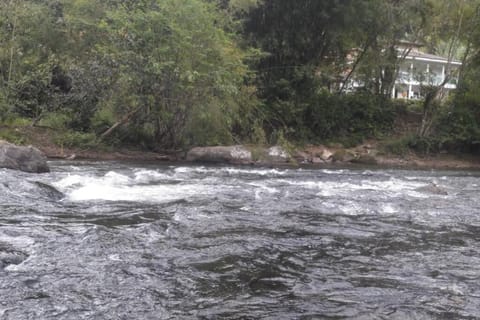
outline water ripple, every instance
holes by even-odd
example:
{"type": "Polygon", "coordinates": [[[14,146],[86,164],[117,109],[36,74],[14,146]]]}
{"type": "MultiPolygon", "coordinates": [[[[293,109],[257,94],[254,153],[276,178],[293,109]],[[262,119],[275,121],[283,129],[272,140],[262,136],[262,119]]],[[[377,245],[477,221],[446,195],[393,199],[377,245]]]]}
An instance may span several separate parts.
{"type": "Polygon", "coordinates": [[[325,170],[262,169],[243,167],[182,167],[112,162],[52,162],[52,172],[44,175],[31,175],[0,169],[0,318],[5,319],[342,319],[475,319],[480,312],[480,214],[478,172],[453,172],[333,169],[325,170]]]}

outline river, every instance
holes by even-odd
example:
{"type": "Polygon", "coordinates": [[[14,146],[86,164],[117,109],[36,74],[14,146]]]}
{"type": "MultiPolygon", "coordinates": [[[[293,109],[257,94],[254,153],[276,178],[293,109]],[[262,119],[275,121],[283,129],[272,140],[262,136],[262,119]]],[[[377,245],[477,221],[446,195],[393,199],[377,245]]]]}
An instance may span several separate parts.
{"type": "Polygon", "coordinates": [[[183,166],[106,162],[65,162],[53,161],[51,173],[34,175],[0,168],[0,319],[29,319],[476,319],[480,314],[480,172],[349,169],[278,169],[238,167],[183,166]]]}

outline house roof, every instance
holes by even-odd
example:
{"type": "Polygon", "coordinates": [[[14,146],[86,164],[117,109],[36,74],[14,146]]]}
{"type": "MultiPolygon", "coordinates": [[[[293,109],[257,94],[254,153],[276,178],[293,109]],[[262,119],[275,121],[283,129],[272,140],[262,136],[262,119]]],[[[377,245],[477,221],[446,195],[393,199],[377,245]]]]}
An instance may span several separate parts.
{"type": "Polygon", "coordinates": [[[450,63],[455,65],[459,65],[463,64],[459,61],[454,59],[450,60],[448,58],[432,54],[425,53],[415,50],[411,50],[405,58],[407,59],[414,60],[418,60],[432,62],[437,62],[445,64],[450,63]]]}

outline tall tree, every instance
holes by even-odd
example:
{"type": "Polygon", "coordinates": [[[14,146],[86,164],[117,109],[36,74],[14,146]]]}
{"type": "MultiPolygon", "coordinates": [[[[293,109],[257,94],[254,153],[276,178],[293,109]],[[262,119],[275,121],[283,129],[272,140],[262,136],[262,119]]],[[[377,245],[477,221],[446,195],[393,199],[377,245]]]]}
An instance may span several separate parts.
{"type": "Polygon", "coordinates": [[[444,86],[452,80],[457,82],[462,88],[463,77],[462,72],[469,59],[473,35],[478,28],[479,18],[478,11],[480,7],[480,3],[476,1],[454,0],[456,1],[436,1],[432,3],[434,12],[429,31],[428,38],[431,51],[440,53],[446,56],[448,60],[445,70],[444,80],[439,84],[426,84],[423,86],[424,94],[422,124],[419,131],[419,136],[424,137],[430,135],[436,119],[438,118],[441,101],[444,96],[444,86]],[[455,59],[462,59],[464,66],[457,70],[453,70],[451,62],[455,59]]]}
{"type": "MultiPolygon", "coordinates": [[[[104,138],[120,126],[127,123],[137,128],[140,134],[148,136],[157,144],[167,147],[175,147],[181,144],[188,124],[194,114],[207,118],[218,109],[224,110],[218,113],[227,116],[232,108],[236,108],[234,96],[239,95],[247,69],[243,62],[244,54],[236,45],[232,38],[221,24],[223,20],[214,5],[198,0],[151,0],[114,8],[110,11],[102,24],[102,28],[110,40],[99,49],[117,63],[120,71],[114,89],[117,95],[112,97],[115,112],[120,116],[115,124],[102,134],[104,138]]],[[[224,123],[228,128],[228,118],[223,118],[224,123]]]]}

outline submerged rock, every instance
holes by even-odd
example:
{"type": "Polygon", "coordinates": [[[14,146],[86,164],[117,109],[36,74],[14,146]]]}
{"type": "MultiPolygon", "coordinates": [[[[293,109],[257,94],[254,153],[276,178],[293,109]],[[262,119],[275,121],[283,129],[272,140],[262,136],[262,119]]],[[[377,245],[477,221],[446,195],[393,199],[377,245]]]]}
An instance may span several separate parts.
{"type": "Polygon", "coordinates": [[[438,195],[448,195],[448,192],[434,183],[433,182],[429,184],[428,185],[417,188],[415,190],[420,192],[438,195]]]}
{"type": "Polygon", "coordinates": [[[187,153],[186,160],[196,162],[222,162],[240,164],[246,164],[252,162],[252,156],[251,152],[244,147],[239,145],[235,146],[226,146],[204,147],[196,147],[192,149],[187,153]]]}
{"type": "Polygon", "coordinates": [[[45,155],[39,150],[31,146],[25,147],[21,146],[17,146],[8,142],[0,140],[0,168],[5,168],[30,172],[36,173],[49,172],[50,170],[47,163],[45,155]]]}
{"type": "Polygon", "coordinates": [[[21,263],[28,258],[28,256],[25,252],[21,251],[9,246],[8,244],[0,242],[0,269],[4,269],[6,267],[10,265],[17,265],[21,263]]]}
{"type": "Polygon", "coordinates": [[[66,197],[65,196],[65,195],[54,187],[48,184],[42,182],[36,181],[32,182],[39,188],[37,193],[48,198],[52,200],[60,200],[66,197]]]}

